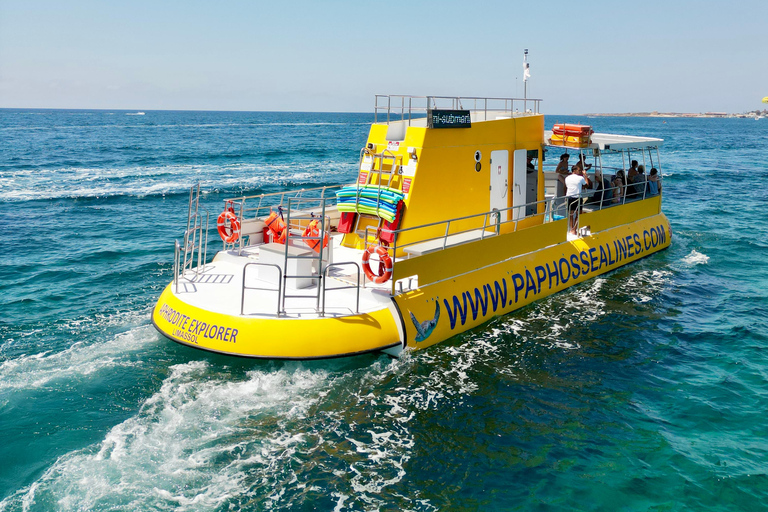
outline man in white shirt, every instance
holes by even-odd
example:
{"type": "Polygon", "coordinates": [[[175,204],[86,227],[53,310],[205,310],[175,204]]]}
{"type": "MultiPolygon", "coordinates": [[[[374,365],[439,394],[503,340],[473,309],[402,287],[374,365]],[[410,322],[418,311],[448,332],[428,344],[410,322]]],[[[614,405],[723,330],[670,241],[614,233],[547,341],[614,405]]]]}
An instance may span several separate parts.
{"type": "Polygon", "coordinates": [[[571,175],[565,178],[567,205],[569,216],[569,233],[576,235],[576,212],[580,212],[582,188],[586,185],[588,187],[592,186],[586,171],[580,166],[574,164],[571,175]]]}

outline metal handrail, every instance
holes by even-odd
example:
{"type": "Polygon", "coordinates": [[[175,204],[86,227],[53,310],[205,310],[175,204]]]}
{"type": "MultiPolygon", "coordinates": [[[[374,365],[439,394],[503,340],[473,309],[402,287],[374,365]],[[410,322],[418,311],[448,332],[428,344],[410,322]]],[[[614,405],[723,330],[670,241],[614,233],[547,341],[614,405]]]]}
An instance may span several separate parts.
{"type": "MultiPolygon", "coordinates": [[[[392,230],[368,225],[365,229],[364,248],[367,249],[373,233],[384,232],[394,234],[394,244],[387,248],[396,254],[398,250],[414,245],[437,240],[442,240],[442,250],[448,247],[449,237],[478,230],[475,227],[453,232],[449,229],[452,223],[469,220],[483,216],[483,227],[479,240],[486,238],[488,225],[493,225],[495,234],[501,233],[501,224],[514,224],[513,232],[518,231],[518,222],[524,218],[532,218],[538,216],[544,216],[543,223],[554,222],[553,215],[555,208],[555,203],[559,200],[564,200],[566,196],[554,196],[542,200],[501,209],[450,219],[443,220],[402,229],[392,230]],[[441,225],[445,225],[445,232],[441,235],[423,238],[403,244],[398,244],[398,235],[407,232],[441,225]],[[545,204],[544,211],[535,213],[524,217],[515,218],[514,214],[508,220],[502,221],[500,216],[505,212],[510,212],[540,204],[545,204]],[[490,224],[489,219],[496,219],[490,224]]],[[[619,206],[605,199],[600,199],[599,204],[599,210],[611,206],[619,206]]],[[[580,195],[581,199],[590,198],[596,191],[589,188],[580,195]]],[[[653,196],[647,195],[647,186],[642,196],[637,195],[637,199],[630,199],[630,202],[637,200],[643,200],[653,196]]],[[[627,200],[627,194],[623,193],[621,205],[626,204],[627,200]]],[[[629,186],[626,185],[603,190],[625,189],[629,186]]],[[[397,260],[393,259],[393,267],[397,260]]]]}
{"type": "MultiPolygon", "coordinates": [[[[287,200],[313,202],[325,202],[330,199],[336,199],[326,195],[326,191],[341,188],[345,185],[332,185],[323,187],[303,188],[291,191],[278,192],[266,194],[262,194],[225,199],[225,204],[231,202],[236,209],[236,213],[241,226],[245,220],[254,219],[258,219],[261,211],[267,209],[272,210],[276,207],[280,207],[285,204],[286,196],[289,196],[287,200]],[[259,199],[256,207],[247,207],[247,200],[259,199]],[[306,193],[312,193],[320,191],[319,197],[301,197],[306,193]],[[274,198],[279,196],[279,202],[269,201],[269,198],[274,198]],[[264,204],[265,199],[268,199],[268,204],[264,204]]],[[[241,236],[237,242],[241,251],[243,247],[243,237],[241,236]]]]}
{"type": "Polygon", "coordinates": [[[174,254],[174,259],[173,270],[174,276],[173,280],[175,292],[178,294],[178,282],[180,259],[180,245],[178,240],[174,240],[175,245],[174,254]]]}
{"type": "Polygon", "coordinates": [[[405,115],[407,110],[409,125],[414,113],[426,115],[429,110],[437,108],[439,103],[450,103],[451,109],[468,110],[472,112],[484,112],[486,120],[488,112],[499,111],[515,114],[515,101],[523,106],[523,114],[538,114],[542,100],[537,98],[520,98],[457,96],[427,96],[393,95],[376,94],[374,105],[374,122],[378,123],[379,111],[386,112],[386,124],[392,122],[391,113],[399,114],[400,120],[405,120],[405,115]],[[497,108],[489,107],[488,102],[503,102],[503,106],[497,108]],[[532,103],[533,108],[529,113],[527,109],[528,103],[532,103]],[[468,108],[463,105],[470,101],[473,105],[468,108]],[[399,100],[399,105],[391,100],[399,100]],[[482,106],[478,106],[478,102],[482,102],[482,106]],[[415,99],[418,104],[414,106],[415,99]]]}
{"type": "Polygon", "coordinates": [[[322,282],[322,307],[320,311],[320,316],[325,316],[326,294],[327,288],[328,272],[331,267],[339,267],[347,265],[354,265],[357,270],[356,274],[357,278],[357,283],[354,287],[352,285],[335,288],[332,290],[339,290],[356,288],[356,305],[355,314],[359,313],[360,283],[360,266],[355,262],[342,262],[330,264],[324,269],[323,274],[324,278],[322,282]]]}
{"type": "MultiPolygon", "coordinates": [[[[306,192],[311,192],[319,190],[324,193],[325,190],[337,188],[341,188],[345,185],[331,185],[327,186],[308,188],[303,188],[291,191],[276,192],[272,193],[251,195],[249,196],[241,196],[233,198],[224,199],[225,203],[229,201],[235,202],[249,199],[264,198],[278,196],[284,196],[288,194],[294,194],[292,193],[302,194],[306,192]]],[[[305,198],[308,199],[313,199],[311,198],[305,198]]],[[[317,199],[321,198],[313,198],[317,199]]]]}
{"type": "Polygon", "coordinates": [[[280,266],[276,264],[263,263],[257,262],[249,262],[244,265],[243,270],[243,275],[241,295],[241,316],[244,316],[244,298],[246,289],[252,290],[273,291],[278,291],[277,310],[276,315],[281,317],[281,311],[280,307],[281,303],[280,298],[282,295],[282,270],[280,266]],[[278,269],[278,289],[255,287],[247,287],[245,281],[247,268],[253,265],[257,266],[274,267],[278,269]]]}
{"type": "MultiPolygon", "coordinates": [[[[524,217],[529,218],[546,215],[546,203],[551,202],[557,198],[546,198],[546,199],[502,209],[498,209],[471,215],[438,221],[402,229],[392,230],[381,228],[381,231],[397,235],[405,232],[458,222],[482,217],[495,216],[498,220],[494,223],[497,230],[501,224],[510,223],[518,223],[520,219],[515,219],[513,214],[511,219],[504,221],[500,220],[502,213],[537,205],[541,203],[545,204],[545,211],[541,213],[537,213],[524,217]]],[[[397,237],[392,249],[402,248],[419,243],[435,240],[443,239],[448,236],[474,231],[477,228],[473,228],[454,232],[450,232],[449,226],[446,226],[446,234],[436,237],[420,239],[416,241],[401,245],[397,245],[397,237]]],[[[368,235],[368,230],[371,226],[366,227],[366,238],[368,235]]],[[[487,219],[484,219],[484,226],[487,226],[487,219]]],[[[485,233],[482,233],[481,239],[485,239],[485,233]]]]}

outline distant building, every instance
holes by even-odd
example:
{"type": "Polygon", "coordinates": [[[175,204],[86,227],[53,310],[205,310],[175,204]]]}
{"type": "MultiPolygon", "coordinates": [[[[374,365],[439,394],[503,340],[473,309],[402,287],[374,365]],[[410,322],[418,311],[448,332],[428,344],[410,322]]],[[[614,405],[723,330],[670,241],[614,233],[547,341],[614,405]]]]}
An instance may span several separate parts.
{"type": "Polygon", "coordinates": [[[705,114],[706,116],[717,117],[727,117],[728,115],[728,113],[724,112],[706,112],[705,114]]]}

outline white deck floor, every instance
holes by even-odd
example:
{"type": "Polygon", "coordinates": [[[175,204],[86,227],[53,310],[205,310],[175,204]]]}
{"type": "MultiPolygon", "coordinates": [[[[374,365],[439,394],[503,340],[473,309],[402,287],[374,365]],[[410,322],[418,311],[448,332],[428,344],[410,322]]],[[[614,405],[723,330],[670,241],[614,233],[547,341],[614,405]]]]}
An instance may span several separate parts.
{"type": "MultiPolygon", "coordinates": [[[[186,303],[206,310],[229,315],[240,316],[242,300],[242,315],[263,318],[276,318],[278,309],[277,269],[254,265],[247,266],[245,281],[246,288],[243,295],[243,271],[247,263],[259,262],[259,246],[251,246],[243,249],[239,256],[237,250],[218,253],[212,262],[206,264],[204,270],[195,275],[193,270],[178,281],[177,296],[186,303]]],[[[351,265],[331,268],[326,284],[325,305],[325,317],[353,315],[356,309],[357,268],[361,265],[362,251],[339,246],[341,234],[332,237],[333,245],[333,263],[356,262],[358,267],[351,265]]],[[[317,284],[313,283],[309,288],[296,289],[291,287],[291,279],[287,279],[289,287],[282,291],[287,294],[283,318],[319,318],[317,284]]],[[[381,310],[390,303],[391,281],[379,285],[366,280],[362,272],[360,276],[359,313],[381,310]]]]}

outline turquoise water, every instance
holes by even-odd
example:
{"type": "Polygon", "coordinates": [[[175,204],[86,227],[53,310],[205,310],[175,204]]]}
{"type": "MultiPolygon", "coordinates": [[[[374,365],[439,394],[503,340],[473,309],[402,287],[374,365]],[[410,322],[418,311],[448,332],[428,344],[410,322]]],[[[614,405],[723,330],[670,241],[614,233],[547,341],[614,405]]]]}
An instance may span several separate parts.
{"type": "Polygon", "coordinates": [[[184,231],[189,186],[200,180],[206,208],[218,213],[223,197],[354,181],[359,148],[365,143],[370,114],[156,112],[0,110],[0,311],[0,511],[31,510],[756,510],[768,501],[768,266],[766,120],[595,118],[548,116],[546,123],[588,121],[599,131],[663,137],[664,209],[673,224],[672,248],[546,299],[431,348],[395,360],[375,355],[321,362],[275,362],[234,359],[197,351],[165,340],[151,327],[149,312],[171,274],[173,240],[184,231]]]}

